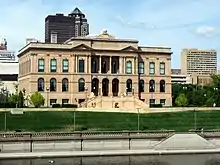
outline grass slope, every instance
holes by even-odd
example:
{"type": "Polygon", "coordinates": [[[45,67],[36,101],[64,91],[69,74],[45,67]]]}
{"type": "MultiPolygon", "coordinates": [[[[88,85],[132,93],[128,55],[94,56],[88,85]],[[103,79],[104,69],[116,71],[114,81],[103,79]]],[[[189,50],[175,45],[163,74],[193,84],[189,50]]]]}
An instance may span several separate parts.
{"type": "MultiPolygon", "coordinates": [[[[74,130],[74,112],[67,111],[61,112],[53,111],[39,112],[27,112],[23,115],[12,115],[9,113],[7,113],[7,131],[13,131],[19,129],[25,131],[57,131],[68,132],[74,130]]],[[[128,130],[137,130],[137,114],[123,113],[92,112],[76,112],[75,117],[76,130],[95,130],[117,131],[128,130]]],[[[157,130],[166,129],[180,131],[187,131],[194,128],[194,112],[185,111],[187,112],[160,113],[140,114],[140,130],[157,130]]],[[[201,111],[197,113],[197,127],[201,127],[205,129],[220,129],[220,111],[201,111]]],[[[0,130],[4,132],[4,114],[2,111],[0,114],[0,130]]]]}

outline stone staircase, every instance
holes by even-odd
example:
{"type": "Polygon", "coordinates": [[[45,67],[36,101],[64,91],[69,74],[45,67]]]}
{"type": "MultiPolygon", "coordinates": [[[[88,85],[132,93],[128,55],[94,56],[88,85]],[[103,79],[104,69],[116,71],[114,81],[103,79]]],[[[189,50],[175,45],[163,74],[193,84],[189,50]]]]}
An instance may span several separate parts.
{"type": "Polygon", "coordinates": [[[117,109],[126,110],[134,110],[138,108],[142,110],[147,110],[149,109],[149,105],[140,100],[134,96],[118,96],[114,97],[110,96],[105,97],[103,96],[94,96],[90,98],[89,98],[84,102],[81,105],[81,107],[88,108],[106,109],[119,108],[117,109]]]}

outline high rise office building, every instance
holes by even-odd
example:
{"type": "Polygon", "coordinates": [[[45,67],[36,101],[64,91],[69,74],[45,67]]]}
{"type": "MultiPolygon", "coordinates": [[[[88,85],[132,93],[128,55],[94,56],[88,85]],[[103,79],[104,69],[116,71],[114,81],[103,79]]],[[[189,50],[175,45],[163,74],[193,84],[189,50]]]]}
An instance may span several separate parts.
{"type": "MultiPolygon", "coordinates": [[[[14,93],[15,91],[14,84],[16,84],[18,79],[19,67],[19,66],[18,62],[15,56],[15,53],[16,52],[7,50],[7,41],[5,38],[1,39],[0,40],[0,88],[6,90],[11,93],[14,93]]],[[[0,100],[1,103],[4,100],[0,100]]]]}
{"type": "Polygon", "coordinates": [[[190,49],[183,49],[181,53],[181,70],[183,74],[188,74],[193,75],[191,74],[204,75],[208,75],[214,73],[216,73],[217,69],[217,54],[216,50],[208,50],[190,49]]]}
{"type": "Polygon", "coordinates": [[[76,8],[67,16],[63,15],[65,14],[48,15],[45,19],[45,43],[63,43],[67,40],[73,37],[84,36],[88,35],[89,33],[89,25],[87,22],[87,20],[84,13],[83,13],[77,8],[76,8]]]}

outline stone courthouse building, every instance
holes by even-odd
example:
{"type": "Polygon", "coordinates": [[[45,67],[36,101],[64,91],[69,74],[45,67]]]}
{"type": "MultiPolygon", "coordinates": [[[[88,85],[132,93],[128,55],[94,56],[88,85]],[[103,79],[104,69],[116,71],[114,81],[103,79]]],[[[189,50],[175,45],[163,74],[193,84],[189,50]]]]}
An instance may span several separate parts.
{"type": "Polygon", "coordinates": [[[21,49],[18,54],[19,60],[19,89],[25,88],[27,93],[30,95],[38,90],[45,98],[45,105],[48,106],[55,103],[66,104],[78,104],[83,107],[98,108],[115,108],[128,109],[141,108],[145,109],[149,107],[149,104],[162,104],[169,107],[172,103],[171,90],[171,48],[165,47],[159,47],[139,46],[137,40],[123,39],[118,39],[111,35],[105,30],[100,35],[93,37],[82,37],[72,38],[62,44],[30,43],[21,49]]]}

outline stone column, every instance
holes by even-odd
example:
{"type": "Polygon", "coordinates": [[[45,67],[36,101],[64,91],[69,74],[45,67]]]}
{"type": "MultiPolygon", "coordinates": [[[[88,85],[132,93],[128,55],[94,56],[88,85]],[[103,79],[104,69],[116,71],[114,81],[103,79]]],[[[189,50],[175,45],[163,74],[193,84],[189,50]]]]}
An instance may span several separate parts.
{"type": "Polygon", "coordinates": [[[102,95],[102,82],[99,82],[99,87],[98,92],[101,97],[102,95]]]}
{"type": "Polygon", "coordinates": [[[101,61],[102,57],[100,55],[99,60],[99,72],[101,75],[101,61]]]}
{"type": "MultiPolygon", "coordinates": [[[[38,65],[37,66],[33,65],[37,63],[38,64],[38,61],[35,61],[35,59],[33,55],[31,55],[31,72],[37,72],[35,71],[35,67],[37,67],[37,70],[38,70],[38,65]]],[[[22,67],[19,67],[20,68],[20,71],[19,74],[24,74],[22,73],[22,67]]],[[[45,72],[47,72],[46,68],[44,68],[45,72]]],[[[46,60],[44,62],[46,62],[46,60]]],[[[20,66],[22,66],[21,64],[20,66]]],[[[46,63],[45,63],[46,64],[46,63]]],[[[48,65],[48,64],[47,64],[48,65]]],[[[46,65],[45,65],[46,66],[46,65]]]]}
{"type": "Polygon", "coordinates": [[[136,74],[137,72],[136,70],[137,68],[136,64],[137,62],[136,63],[137,59],[135,56],[134,58],[134,62],[133,67],[134,65],[133,74],[136,74]]]}
{"type": "Polygon", "coordinates": [[[135,59],[134,66],[134,74],[138,74],[138,67],[139,69],[138,64],[138,57],[135,56],[134,59],[135,59]]]}
{"type": "Polygon", "coordinates": [[[89,55],[87,57],[87,73],[91,73],[91,59],[89,55]]]}
{"type": "Polygon", "coordinates": [[[112,82],[113,81],[109,82],[109,96],[113,96],[112,89],[112,82]]]}
{"type": "Polygon", "coordinates": [[[109,68],[110,72],[109,72],[111,75],[112,71],[112,56],[108,57],[110,58],[109,61],[109,68]]]}
{"type": "Polygon", "coordinates": [[[123,73],[126,74],[126,57],[124,57],[123,64],[123,71],[124,69],[123,73]]]}
{"type": "Polygon", "coordinates": [[[75,73],[79,72],[78,71],[78,59],[76,54],[75,56],[75,73]]]}
{"type": "Polygon", "coordinates": [[[123,57],[119,57],[119,74],[123,74],[123,57]]]}

